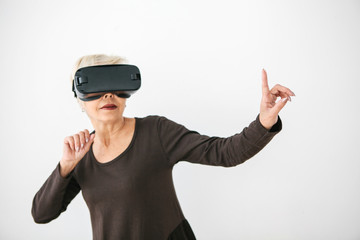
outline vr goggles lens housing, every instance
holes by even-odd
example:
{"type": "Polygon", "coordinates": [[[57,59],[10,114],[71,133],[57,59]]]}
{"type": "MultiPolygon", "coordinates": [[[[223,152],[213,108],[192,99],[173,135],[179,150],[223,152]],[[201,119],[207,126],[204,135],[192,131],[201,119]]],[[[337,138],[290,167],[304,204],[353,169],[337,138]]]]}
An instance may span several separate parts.
{"type": "Polygon", "coordinates": [[[110,92],[120,97],[125,98],[129,98],[133,94],[140,88],[141,84],[141,77],[139,69],[135,65],[119,64],[113,65],[100,65],[81,68],[77,70],[74,77],[72,89],[74,96],[79,98],[84,101],[89,101],[101,98],[104,94],[110,92]]]}
{"type": "Polygon", "coordinates": [[[89,94],[79,94],[79,98],[83,101],[90,101],[95,100],[100,98],[107,93],[111,93],[121,98],[129,98],[130,96],[131,95],[122,91],[110,91],[108,92],[91,93],[89,94]]]}

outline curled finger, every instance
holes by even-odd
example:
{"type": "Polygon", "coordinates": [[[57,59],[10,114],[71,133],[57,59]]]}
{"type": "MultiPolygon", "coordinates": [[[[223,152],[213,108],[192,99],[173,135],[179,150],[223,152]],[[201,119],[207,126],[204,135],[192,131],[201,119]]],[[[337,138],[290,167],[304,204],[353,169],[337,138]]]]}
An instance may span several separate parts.
{"type": "Polygon", "coordinates": [[[80,149],[82,149],[86,143],[86,140],[85,133],[86,132],[82,131],[80,133],[79,131],[80,142],[81,146],[80,144],[80,149]]]}
{"type": "Polygon", "coordinates": [[[78,152],[80,148],[81,142],[80,143],[80,138],[79,134],[74,134],[73,136],[75,148],[76,152],[78,152]]]}
{"type": "Polygon", "coordinates": [[[85,130],[83,131],[85,135],[85,142],[87,143],[89,141],[90,137],[89,131],[87,129],[83,129],[85,130]]]}
{"type": "Polygon", "coordinates": [[[75,151],[75,144],[74,140],[72,136],[69,136],[64,139],[64,144],[68,144],[68,145],[72,151],[75,151]]]}
{"type": "Polygon", "coordinates": [[[289,95],[289,94],[284,92],[280,92],[280,94],[279,94],[281,98],[282,99],[287,98],[290,102],[291,100],[291,95],[289,95]]]}

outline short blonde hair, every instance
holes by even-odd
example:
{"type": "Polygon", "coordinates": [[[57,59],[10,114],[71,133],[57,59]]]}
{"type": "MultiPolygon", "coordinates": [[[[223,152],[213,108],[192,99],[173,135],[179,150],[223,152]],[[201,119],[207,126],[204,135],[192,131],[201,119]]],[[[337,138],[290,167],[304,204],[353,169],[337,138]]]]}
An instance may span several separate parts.
{"type": "Polygon", "coordinates": [[[118,56],[112,55],[98,54],[94,54],[92,55],[86,55],[79,58],[76,62],[73,68],[73,70],[71,76],[71,84],[73,80],[76,72],[76,71],[81,68],[90,66],[101,65],[120,64],[125,64],[128,62],[125,58],[118,56]]]}

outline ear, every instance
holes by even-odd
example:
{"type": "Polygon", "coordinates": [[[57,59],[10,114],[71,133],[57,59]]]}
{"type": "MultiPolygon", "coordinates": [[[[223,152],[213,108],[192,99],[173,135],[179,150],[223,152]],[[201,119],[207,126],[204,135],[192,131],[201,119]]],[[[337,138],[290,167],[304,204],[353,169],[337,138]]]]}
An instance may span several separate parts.
{"type": "Polygon", "coordinates": [[[82,110],[84,111],[85,106],[84,102],[77,97],[78,98],[76,98],[79,105],[82,110]]]}

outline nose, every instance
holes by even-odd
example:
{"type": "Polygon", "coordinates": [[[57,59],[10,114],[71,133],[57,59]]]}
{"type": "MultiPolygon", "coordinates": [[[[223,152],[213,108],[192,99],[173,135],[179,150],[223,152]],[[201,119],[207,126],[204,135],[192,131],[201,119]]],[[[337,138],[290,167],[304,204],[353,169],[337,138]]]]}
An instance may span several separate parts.
{"type": "Polygon", "coordinates": [[[114,96],[113,97],[114,94],[110,92],[107,93],[103,95],[105,96],[103,96],[104,98],[105,99],[109,97],[113,98],[114,96]]]}

